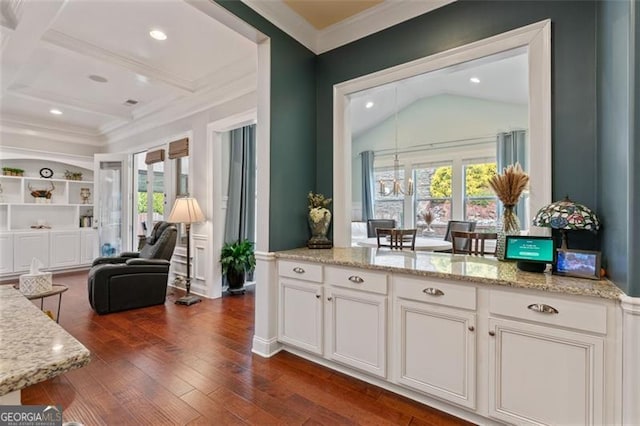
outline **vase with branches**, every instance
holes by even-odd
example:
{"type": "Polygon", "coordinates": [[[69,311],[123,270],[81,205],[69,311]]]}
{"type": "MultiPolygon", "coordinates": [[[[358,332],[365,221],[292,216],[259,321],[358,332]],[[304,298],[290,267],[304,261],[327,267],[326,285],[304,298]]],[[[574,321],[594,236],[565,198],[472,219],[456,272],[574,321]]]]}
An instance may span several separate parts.
{"type": "Polygon", "coordinates": [[[489,185],[503,204],[503,211],[497,226],[497,234],[496,257],[500,260],[504,260],[506,235],[518,235],[520,232],[520,225],[519,220],[514,209],[519,199],[529,183],[529,176],[522,168],[518,162],[503,169],[503,173],[494,175],[489,181],[489,185]]]}

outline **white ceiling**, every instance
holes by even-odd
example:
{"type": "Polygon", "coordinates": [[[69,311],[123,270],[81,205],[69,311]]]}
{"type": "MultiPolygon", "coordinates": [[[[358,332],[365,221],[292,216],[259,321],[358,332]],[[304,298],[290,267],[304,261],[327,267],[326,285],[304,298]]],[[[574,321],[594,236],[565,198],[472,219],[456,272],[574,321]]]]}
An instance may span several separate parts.
{"type": "MultiPolygon", "coordinates": [[[[67,131],[80,136],[86,143],[103,144],[112,132],[135,126],[136,121],[159,113],[182,103],[188,104],[239,77],[256,74],[256,45],[182,0],[51,0],[41,1],[3,0],[0,10],[1,87],[0,112],[3,131],[28,131],[29,126],[37,130],[67,131]],[[161,29],[169,37],[164,41],[153,40],[149,35],[150,29],[161,29]],[[88,79],[91,74],[109,79],[106,84],[88,79]],[[64,114],[56,116],[49,113],[50,108],[58,108],[64,114]],[[138,101],[134,106],[125,104],[128,99],[138,101]]],[[[197,102],[201,109],[206,103],[206,98],[197,102]]]]}
{"type": "Polygon", "coordinates": [[[396,112],[396,87],[397,89],[397,110],[401,110],[421,99],[444,94],[457,95],[522,105],[528,104],[528,57],[525,47],[472,61],[452,67],[424,74],[357,93],[350,97],[351,125],[352,135],[356,136],[380,123],[396,112]],[[471,76],[478,78],[481,82],[476,84],[470,81],[471,76]],[[369,102],[374,102],[373,108],[364,107],[369,102]]]}

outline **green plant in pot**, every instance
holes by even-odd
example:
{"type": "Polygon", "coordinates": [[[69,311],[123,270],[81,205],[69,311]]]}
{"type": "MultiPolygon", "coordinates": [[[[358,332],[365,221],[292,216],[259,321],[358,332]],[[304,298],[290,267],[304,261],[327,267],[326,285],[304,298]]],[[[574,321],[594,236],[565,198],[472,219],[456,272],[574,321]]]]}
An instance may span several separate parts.
{"type": "Polygon", "coordinates": [[[229,292],[233,294],[244,293],[245,274],[254,270],[256,264],[253,243],[246,239],[240,241],[224,244],[221,252],[220,261],[222,268],[222,272],[227,278],[229,286],[229,292]]]}

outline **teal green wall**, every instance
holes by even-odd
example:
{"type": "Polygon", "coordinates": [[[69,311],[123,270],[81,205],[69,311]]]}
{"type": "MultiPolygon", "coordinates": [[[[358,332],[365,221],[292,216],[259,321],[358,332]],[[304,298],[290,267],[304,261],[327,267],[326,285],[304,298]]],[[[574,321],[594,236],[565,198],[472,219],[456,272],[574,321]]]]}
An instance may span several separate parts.
{"type": "MultiPolygon", "coordinates": [[[[332,86],[337,83],[485,38],[546,19],[552,20],[552,82],[553,198],[558,199],[568,193],[574,201],[596,207],[596,176],[586,170],[595,170],[596,163],[595,56],[595,3],[572,1],[458,1],[444,7],[324,54],[318,56],[317,98],[318,106],[317,141],[317,165],[331,164],[332,152],[332,86]]],[[[318,191],[332,193],[332,174],[318,173],[318,191]]]]}
{"type": "Polygon", "coordinates": [[[315,134],[316,114],[315,83],[315,66],[316,56],[310,51],[239,1],[215,0],[222,6],[270,38],[271,48],[271,80],[270,183],[270,224],[260,219],[260,211],[257,212],[257,227],[269,226],[269,251],[275,251],[304,246],[309,237],[307,221],[307,193],[315,188],[315,134]]]}
{"type": "Polygon", "coordinates": [[[631,224],[631,206],[634,201],[630,194],[629,172],[632,167],[633,157],[629,155],[633,141],[629,110],[633,101],[632,86],[633,71],[629,62],[630,46],[630,1],[605,1],[599,4],[597,24],[598,44],[597,80],[598,96],[597,108],[598,114],[598,145],[599,189],[598,211],[606,227],[602,231],[612,238],[605,238],[603,242],[604,257],[610,277],[628,294],[633,290],[630,282],[631,272],[630,267],[635,263],[631,257],[630,243],[634,239],[628,231],[631,224]]]}
{"type": "Polygon", "coordinates": [[[568,194],[573,200],[597,209],[605,225],[598,237],[584,231],[570,234],[570,246],[602,249],[610,264],[613,281],[629,294],[640,297],[640,239],[628,237],[640,234],[640,151],[636,140],[640,132],[640,123],[636,116],[640,110],[638,48],[638,4],[636,0],[616,2],[566,1],[459,1],[316,57],[239,1],[215,0],[220,4],[271,38],[272,72],[270,251],[304,246],[308,234],[306,222],[306,193],[312,189],[330,196],[332,192],[332,100],[334,84],[475,41],[546,19],[552,20],[552,113],[553,197],[555,201],[568,194]],[[622,2],[632,17],[629,28],[630,56],[626,59],[608,51],[614,27],[611,16],[603,16],[620,6],[622,2]],[[614,130],[620,116],[606,112],[611,105],[627,116],[628,137],[611,137],[607,129],[614,130]],[[605,69],[618,73],[620,65],[630,68],[628,83],[615,82],[606,76],[605,69]],[[627,110],[618,97],[626,90],[630,91],[627,110]],[[612,83],[614,93],[607,99],[608,83],[612,83]]]}

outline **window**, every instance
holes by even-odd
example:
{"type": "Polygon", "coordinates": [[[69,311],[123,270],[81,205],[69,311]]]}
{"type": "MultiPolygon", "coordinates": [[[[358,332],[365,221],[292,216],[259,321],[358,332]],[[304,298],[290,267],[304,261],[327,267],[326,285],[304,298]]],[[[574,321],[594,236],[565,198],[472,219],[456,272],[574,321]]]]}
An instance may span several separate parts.
{"type": "Polygon", "coordinates": [[[477,222],[476,229],[482,229],[495,228],[497,217],[497,198],[491,189],[488,183],[489,179],[496,175],[496,161],[484,160],[484,162],[469,162],[464,167],[465,186],[464,201],[464,219],[477,222]]]}
{"type": "Polygon", "coordinates": [[[451,219],[452,203],[452,165],[449,163],[442,163],[438,164],[421,164],[414,166],[413,171],[415,179],[415,200],[414,209],[416,216],[416,227],[420,231],[427,227],[424,219],[424,214],[430,209],[434,219],[431,225],[437,235],[444,235],[448,221],[451,219]]]}
{"type": "MultiPolygon", "coordinates": [[[[395,195],[391,192],[393,188],[393,183],[395,176],[395,171],[393,167],[374,168],[374,176],[377,187],[374,204],[374,217],[382,219],[395,219],[398,227],[402,227],[404,222],[404,195],[401,193],[395,195]]],[[[398,180],[402,186],[404,183],[404,170],[400,169],[398,175],[398,180]]]]}

